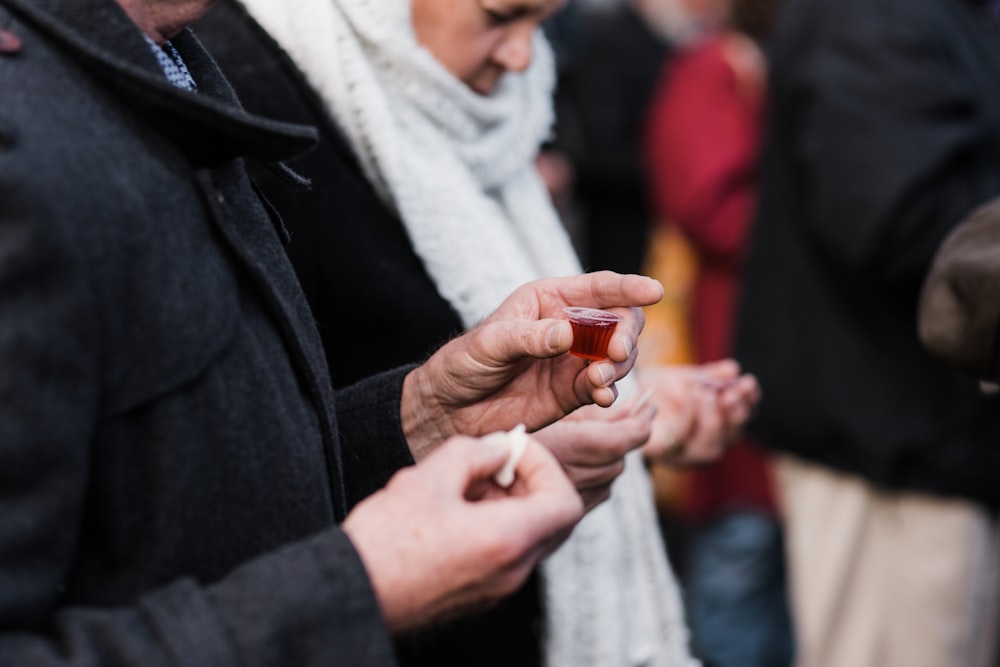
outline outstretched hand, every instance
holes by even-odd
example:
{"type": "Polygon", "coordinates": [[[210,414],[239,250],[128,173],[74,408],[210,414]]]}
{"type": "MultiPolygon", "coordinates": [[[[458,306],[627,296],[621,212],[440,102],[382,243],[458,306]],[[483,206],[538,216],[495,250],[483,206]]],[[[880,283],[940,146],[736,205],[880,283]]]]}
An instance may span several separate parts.
{"type": "Polygon", "coordinates": [[[658,409],[651,436],[643,451],[647,458],[656,462],[678,467],[688,467],[708,464],[720,458],[739,436],[761,397],[761,391],[755,376],[742,373],[737,362],[727,359],[697,366],[669,365],[642,368],[639,377],[640,384],[654,389],[652,401],[658,409]]]}
{"type": "Polygon", "coordinates": [[[535,281],[519,288],[482,324],[444,346],[425,363],[410,373],[404,383],[402,406],[403,429],[417,460],[452,434],[479,435],[523,424],[532,432],[591,402],[608,407],[618,398],[615,383],[631,370],[636,360],[637,340],[645,321],[640,307],[656,303],[663,296],[662,286],[652,278],[604,272],[535,281]],[[581,306],[610,310],[623,316],[610,342],[607,359],[592,363],[567,354],[572,344],[573,332],[561,309],[566,306],[581,306]]]}

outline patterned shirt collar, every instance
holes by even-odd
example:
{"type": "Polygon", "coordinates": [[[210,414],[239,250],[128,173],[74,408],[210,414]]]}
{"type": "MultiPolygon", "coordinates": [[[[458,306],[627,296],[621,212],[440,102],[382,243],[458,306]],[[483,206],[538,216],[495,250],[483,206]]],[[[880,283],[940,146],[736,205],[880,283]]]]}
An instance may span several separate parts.
{"type": "Polygon", "coordinates": [[[180,88],[191,91],[197,91],[197,84],[177,50],[170,41],[165,42],[162,46],[158,45],[148,36],[144,35],[166,76],[172,84],[180,88]]]}

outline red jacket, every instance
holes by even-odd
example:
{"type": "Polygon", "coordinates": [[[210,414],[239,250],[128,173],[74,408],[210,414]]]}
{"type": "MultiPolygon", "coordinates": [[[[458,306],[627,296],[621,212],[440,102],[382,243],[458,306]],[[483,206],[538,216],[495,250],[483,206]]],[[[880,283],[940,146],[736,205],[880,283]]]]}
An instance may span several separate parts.
{"type": "MultiPolygon", "coordinates": [[[[678,225],[692,243],[698,255],[699,267],[694,296],[693,326],[699,361],[710,361],[730,356],[736,304],[748,230],[755,202],[755,179],[762,111],[763,65],[755,69],[751,51],[739,37],[715,37],[675,57],[666,68],[650,107],[645,148],[654,207],[659,219],[678,225]]],[[[773,512],[774,505],[770,472],[764,453],[754,445],[743,440],[725,454],[719,462],[691,473],[690,491],[682,511],[690,520],[703,521],[729,509],[749,507],[773,512]]]]}

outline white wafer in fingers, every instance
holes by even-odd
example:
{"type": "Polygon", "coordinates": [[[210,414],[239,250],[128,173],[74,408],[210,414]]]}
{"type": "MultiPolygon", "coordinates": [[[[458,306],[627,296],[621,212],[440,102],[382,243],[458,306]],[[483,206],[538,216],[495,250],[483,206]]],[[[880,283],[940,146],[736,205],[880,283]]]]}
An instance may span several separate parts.
{"type": "Polygon", "coordinates": [[[650,386],[644,393],[635,403],[630,410],[628,416],[632,417],[636,416],[639,412],[651,398],[654,393],[654,388],[650,386]]]}
{"type": "Polygon", "coordinates": [[[503,432],[491,435],[490,437],[499,436],[506,439],[510,447],[510,454],[502,469],[494,476],[494,481],[503,488],[509,488],[514,482],[516,468],[527,446],[529,440],[524,424],[520,424],[507,432],[503,432]]]}

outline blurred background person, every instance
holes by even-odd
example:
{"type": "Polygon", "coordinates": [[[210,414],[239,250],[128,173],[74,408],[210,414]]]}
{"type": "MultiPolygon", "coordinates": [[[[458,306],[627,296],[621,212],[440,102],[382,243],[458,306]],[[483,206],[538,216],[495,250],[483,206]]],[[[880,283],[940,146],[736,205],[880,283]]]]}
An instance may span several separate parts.
{"type": "MultiPolygon", "coordinates": [[[[657,221],[678,226],[695,251],[697,270],[691,305],[696,359],[702,363],[731,356],[735,313],[746,250],[746,240],[755,205],[759,145],[767,67],[759,43],[766,37],[776,0],[738,0],[731,6],[728,24],[708,25],[675,51],[663,69],[650,106],[643,149],[647,156],[649,186],[657,221]]],[[[720,667],[775,667],[791,665],[793,638],[787,603],[781,525],[776,510],[770,459],[758,445],[744,438],[715,463],[690,471],[677,513],[688,528],[680,573],[695,654],[709,665],[720,667]]]]}
{"type": "MultiPolygon", "coordinates": [[[[725,18],[725,0],[575,0],[545,23],[546,32],[553,37],[558,67],[555,134],[539,154],[538,167],[587,270],[614,269],[656,276],[664,285],[665,297],[657,306],[646,309],[647,325],[640,343],[640,366],[650,378],[662,364],[694,364],[688,312],[695,257],[690,245],[672,225],[655,225],[642,149],[643,129],[651,96],[672,53],[699,39],[700,35],[725,18]]],[[[682,567],[686,529],[676,517],[678,504],[687,494],[687,473],[663,461],[650,461],[660,525],[674,566],[682,567]]]]}
{"type": "MultiPolygon", "coordinates": [[[[549,22],[548,31],[556,37],[560,68],[557,98],[557,133],[540,160],[554,197],[589,269],[613,268],[656,275],[664,283],[665,299],[648,310],[640,366],[646,377],[657,372],[649,363],[717,360],[730,353],[736,283],[744,254],[744,238],[752,211],[764,68],[763,58],[745,33],[763,37],[773,8],[762,0],[736,6],[736,18],[743,32],[717,37],[731,17],[727,0],[637,0],[597,6],[578,2],[549,22]],[[688,289],[691,275],[697,276],[696,291],[688,289]],[[650,110],[654,118],[653,131],[646,131],[650,110]],[[678,221],[688,234],[677,234],[678,221]]],[[[684,472],[655,462],[652,467],[658,507],[672,560],[685,579],[685,601],[697,656],[719,665],[788,665],[791,659],[791,632],[787,609],[780,525],[775,516],[770,471],[761,451],[747,442],[726,454],[721,465],[684,472]]]]}
{"type": "Polygon", "coordinates": [[[736,345],[738,358],[759,376],[769,395],[754,420],[752,435],[781,452],[777,476],[784,519],[798,662],[803,667],[978,667],[990,665],[995,650],[998,549],[996,512],[1000,502],[1000,398],[982,393],[977,380],[929,356],[917,338],[917,297],[936,247],[956,224],[1000,191],[1000,35],[991,3],[932,0],[785,0],[772,41],[767,141],[762,166],[759,212],[753,226],[736,345]]]}
{"type": "Polygon", "coordinates": [[[573,235],[584,267],[589,270],[610,269],[628,273],[640,272],[646,259],[652,216],[639,146],[645,112],[664,63],[673,51],[697,37],[705,27],[721,20],[725,0],[623,0],[618,2],[573,4],[547,28],[558,37],[559,75],[556,97],[556,134],[541,155],[542,172],[559,176],[548,181],[573,235]]]}
{"type": "MultiPolygon", "coordinates": [[[[223,1],[198,29],[249,108],[269,116],[318,126],[323,139],[320,149],[291,165],[313,181],[309,192],[292,192],[273,171],[254,170],[256,181],[286,221],[292,238],[288,250],[318,319],[336,386],[401,363],[420,361],[437,342],[477,323],[507,284],[532,276],[579,273],[579,262],[533,164],[539,145],[551,127],[554,72],[551,54],[537,28],[562,3],[515,0],[396,0],[374,3],[357,0],[305,0],[285,7],[265,0],[223,1]],[[345,312],[378,327],[337,327],[345,312]]],[[[702,376],[737,378],[736,364],[724,363],[698,370],[679,369],[658,386],[657,404],[664,406],[651,424],[653,411],[578,411],[572,419],[536,434],[557,455],[591,507],[608,497],[611,481],[621,474],[608,502],[593,510],[571,537],[514,598],[482,615],[411,637],[398,645],[402,664],[622,666],[691,664],[682,609],[659,534],[641,453],[626,454],[648,439],[644,452],[666,448],[665,432],[685,439],[692,449],[719,453],[746,418],[758,392],[753,378],[741,378],[730,393],[712,397],[693,390],[702,376]]]]}

